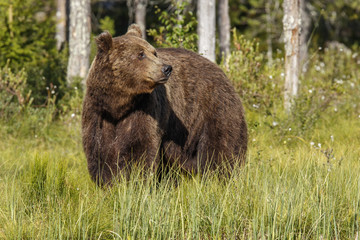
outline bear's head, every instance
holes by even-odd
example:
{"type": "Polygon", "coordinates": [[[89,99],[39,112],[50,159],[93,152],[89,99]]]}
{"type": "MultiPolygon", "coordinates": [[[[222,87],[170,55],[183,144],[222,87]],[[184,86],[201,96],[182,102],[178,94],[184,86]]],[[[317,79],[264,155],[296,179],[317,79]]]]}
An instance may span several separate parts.
{"type": "Polygon", "coordinates": [[[123,36],[112,38],[111,34],[107,32],[100,34],[96,39],[98,51],[88,76],[87,85],[89,93],[97,103],[98,107],[102,108],[110,113],[115,117],[117,112],[121,110],[121,107],[132,101],[138,95],[147,94],[152,92],[156,86],[163,84],[167,81],[170,76],[172,71],[172,67],[164,62],[157,56],[157,52],[155,48],[142,38],[140,27],[134,23],[128,29],[127,33],[123,36]]]}

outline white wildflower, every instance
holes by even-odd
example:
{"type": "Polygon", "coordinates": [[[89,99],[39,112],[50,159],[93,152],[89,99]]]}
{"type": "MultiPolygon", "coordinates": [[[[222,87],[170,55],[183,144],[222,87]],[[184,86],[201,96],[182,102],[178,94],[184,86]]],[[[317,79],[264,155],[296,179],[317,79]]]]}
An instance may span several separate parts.
{"type": "Polygon", "coordinates": [[[341,79],[335,79],[335,82],[339,84],[343,84],[343,80],[341,79]]]}

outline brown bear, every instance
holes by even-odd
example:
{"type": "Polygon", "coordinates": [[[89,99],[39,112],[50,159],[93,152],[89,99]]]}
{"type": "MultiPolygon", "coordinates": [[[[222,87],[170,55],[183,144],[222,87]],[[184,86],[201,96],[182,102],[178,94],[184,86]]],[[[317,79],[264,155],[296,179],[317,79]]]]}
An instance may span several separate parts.
{"type": "Polygon", "coordinates": [[[108,32],[100,34],[96,39],[98,51],[89,71],[86,83],[86,93],[83,104],[82,125],[83,144],[88,163],[88,169],[93,180],[100,184],[106,184],[119,173],[128,173],[136,161],[143,159],[146,167],[153,171],[162,163],[179,166],[184,170],[190,172],[203,171],[207,165],[211,168],[216,168],[223,161],[229,161],[231,167],[235,163],[244,161],[247,148],[247,128],[241,102],[225,74],[216,64],[193,52],[179,48],[170,48],[156,49],[141,37],[140,28],[133,23],[125,35],[113,38],[108,32]]]}

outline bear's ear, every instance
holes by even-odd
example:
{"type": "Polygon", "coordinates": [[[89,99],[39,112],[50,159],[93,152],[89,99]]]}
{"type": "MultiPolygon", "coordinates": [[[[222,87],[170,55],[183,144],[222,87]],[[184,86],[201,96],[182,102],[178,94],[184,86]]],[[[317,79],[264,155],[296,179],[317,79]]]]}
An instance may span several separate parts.
{"type": "Polygon", "coordinates": [[[107,52],[111,49],[112,45],[112,37],[110,33],[106,31],[102,33],[96,38],[97,48],[98,48],[98,52],[107,52]]]}
{"type": "Polygon", "coordinates": [[[126,34],[127,35],[132,35],[137,37],[142,38],[142,32],[140,26],[137,24],[131,24],[128,28],[128,30],[126,34]]]}

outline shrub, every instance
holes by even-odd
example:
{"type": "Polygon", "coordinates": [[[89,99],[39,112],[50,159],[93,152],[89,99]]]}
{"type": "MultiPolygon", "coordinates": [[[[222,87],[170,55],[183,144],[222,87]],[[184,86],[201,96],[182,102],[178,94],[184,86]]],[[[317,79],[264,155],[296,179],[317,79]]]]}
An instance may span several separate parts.
{"type": "Polygon", "coordinates": [[[149,29],[148,34],[153,37],[159,47],[180,47],[192,50],[197,52],[197,41],[198,37],[196,33],[197,20],[191,11],[185,12],[185,8],[189,3],[186,1],[180,4],[178,2],[174,7],[177,9],[173,12],[169,13],[166,11],[162,11],[157,7],[155,13],[159,15],[159,20],[163,26],[161,26],[157,29],[149,29]]]}
{"type": "MultiPolygon", "coordinates": [[[[52,84],[60,89],[64,83],[66,70],[66,52],[59,54],[56,48],[55,33],[55,24],[53,16],[55,12],[50,9],[54,9],[53,2],[30,0],[1,0],[0,5],[1,9],[0,14],[0,53],[0,66],[5,66],[8,62],[10,67],[15,73],[24,68],[27,73],[27,79],[28,87],[32,92],[34,103],[38,105],[43,104],[47,97],[47,92],[46,87],[52,84]]],[[[59,90],[59,96],[64,94],[59,90]]]]}
{"type": "Polygon", "coordinates": [[[221,65],[227,75],[232,82],[240,96],[247,111],[247,118],[250,131],[256,130],[261,124],[275,130],[274,134],[280,136],[280,141],[290,135],[297,136],[310,136],[313,130],[322,120],[326,116],[336,114],[359,115],[360,111],[360,84],[357,76],[360,59],[356,49],[352,51],[339,48],[328,48],[316,50],[308,62],[309,70],[300,77],[299,93],[293,104],[290,114],[285,113],[283,106],[284,70],[284,58],[276,58],[272,66],[267,65],[264,54],[259,50],[259,43],[255,40],[247,40],[233,30],[233,50],[229,58],[221,65]]]}
{"type": "Polygon", "coordinates": [[[5,118],[15,113],[19,112],[31,104],[32,100],[31,95],[31,90],[27,90],[27,74],[23,69],[16,73],[12,72],[7,63],[0,71],[0,115],[5,118]]]}
{"type": "Polygon", "coordinates": [[[274,104],[279,102],[278,96],[280,96],[283,85],[279,68],[275,66],[271,67],[267,66],[266,64],[264,55],[259,51],[259,43],[254,40],[250,41],[245,39],[242,35],[237,35],[235,28],[233,31],[233,44],[235,49],[232,51],[230,56],[226,63],[223,63],[222,66],[225,72],[234,85],[236,90],[238,91],[243,101],[247,108],[256,110],[260,109],[264,110],[273,108],[274,104]]]}

